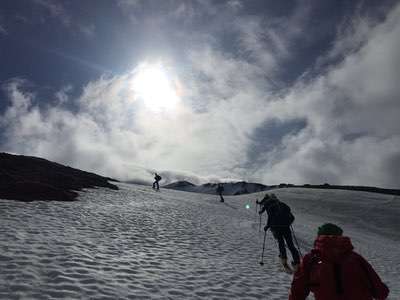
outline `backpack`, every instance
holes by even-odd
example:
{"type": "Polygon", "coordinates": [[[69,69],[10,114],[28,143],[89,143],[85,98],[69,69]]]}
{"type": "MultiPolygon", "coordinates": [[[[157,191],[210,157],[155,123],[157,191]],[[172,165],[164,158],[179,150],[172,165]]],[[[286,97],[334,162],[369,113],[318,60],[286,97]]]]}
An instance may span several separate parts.
{"type": "Polygon", "coordinates": [[[272,218],[271,222],[271,226],[277,225],[280,226],[289,226],[294,222],[295,218],[290,209],[289,206],[282,202],[278,201],[277,201],[271,205],[267,210],[270,210],[269,214],[272,218]]]}
{"type": "MultiPolygon", "coordinates": [[[[304,272],[306,284],[309,288],[319,286],[319,283],[313,282],[310,281],[312,269],[319,263],[320,263],[321,259],[318,254],[314,253],[308,262],[304,264],[304,272]]],[[[344,293],[342,278],[342,273],[340,264],[333,264],[336,293],[338,296],[344,293]]],[[[373,297],[375,298],[379,297],[374,287],[374,285],[367,268],[361,258],[357,255],[357,260],[359,264],[367,279],[368,289],[373,297]]]]}
{"type": "Polygon", "coordinates": [[[294,222],[295,218],[293,214],[291,212],[289,207],[285,204],[283,211],[281,213],[281,217],[284,222],[289,225],[290,225],[294,222]]]}

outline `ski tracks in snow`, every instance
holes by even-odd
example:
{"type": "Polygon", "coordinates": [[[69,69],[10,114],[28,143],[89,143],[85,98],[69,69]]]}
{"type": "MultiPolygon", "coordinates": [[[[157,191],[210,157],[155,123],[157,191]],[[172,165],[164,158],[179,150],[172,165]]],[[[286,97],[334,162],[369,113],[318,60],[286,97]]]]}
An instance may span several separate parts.
{"type": "Polygon", "coordinates": [[[0,299],[272,299],[287,299],[291,277],[280,270],[275,242],[268,233],[263,267],[259,265],[264,231],[258,232],[258,216],[254,216],[254,206],[247,211],[239,197],[226,197],[227,203],[220,203],[215,196],[164,190],[159,193],[147,187],[121,184],[119,191],[100,189],[83,192],[78,202],[68,203],[42,202],[24,203],[4,200],[0,202],[1,219],[0,248],[0,299]]]}

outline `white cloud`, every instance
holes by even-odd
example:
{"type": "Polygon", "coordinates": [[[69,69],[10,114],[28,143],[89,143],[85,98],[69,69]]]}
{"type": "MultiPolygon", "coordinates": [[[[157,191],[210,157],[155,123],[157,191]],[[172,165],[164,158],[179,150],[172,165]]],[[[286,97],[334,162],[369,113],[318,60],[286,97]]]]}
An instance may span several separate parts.
{"type": "Polygon", "coordinates": [[[94,24],[89,24],[87,25],[79,25],[79,31],[87,37],[90,38],[94,36],[95,34],[96,28],[94,24]]]}
{"type": "MultiPolygon", "coordinates": [[[[92,38],[95,34],[96,26],[92,23],[83,23],[79,18],[75,17],[67,7],[67,3],[62,1],[56,0],[31,0],[34,4],[42,8],[43,11],[39,15],[41,22],[44,23],[48,21],[51,18],[60,22],[63,27],[67,29],[71,32],[80,34],[88,38],[92,38]]],[[[18,15],[17,18],[25,23],[31,23],[26,16],[18,15]]]]}
{"type": "Polygon", "coordinates": [[[8,35],[8,31],[5,26],[3,22],[5,21],[3,21],[3,17],[0,13],[0,36],[2,35],[6,36],[4,35],[8,35]]]}
{"type": "Polygon", "coordinates": [[[231,172],[242,159],[249,141],[248,136],[254,127],[263,122],[266,112],[260,108],[263,97],[257,90],[257,77],[259,69],[244,62],[237,61],[214,49],[197,50],[192,53],[193,77],[187,77],[183,87],[185,101],[203,102],[206,109],[200,112],[183,101],[173,112],[158,114],[148,110],[135,98],[129,85],[132,81],[132,73],[98,80],[90,83],[85,87],[81,96],[75,100],[79,107],[79,112],[74,114],[66,110],[63,105],[67,99],[67,90],[58,91],[59,105],[48,109],[40,109],[33,105],[34,96],[24,92],[24,82],[19,80],[10,81],[5,87],[13,104],[5,113],[3,122],[8,138],[5,148],[10,151],[42,156],[82,168],[121,178],[146,179],[149,170],[170,170],[195,173],[206,178],[213,174],[226,178],[239,177],[231,172]],[[208,68],[209,64],[219,64],[218,70],[208,68]],[[199,76],[206,76],[208,84],[199,80],[199,76]],[[209,94],[202,94],[208,88],[209,94]]]}
{"type": "MultiPolygon", "coordinates": [[[[367,33],[362,33],[365,38],[364,44],[358,51],[349,53],[343,61],[309,83],[300,83],[285,97],[283,107],[273,107],[277,115],[283,118],[291,117],[306,118],[309,126],[299,134],[287,139],[281,150],[285,154],[267,153],[269,163],[264,169],[270,171],[263,176],[267,182],[282,178],[282,180],[300,183],[308,179],[314,183],[329,181],[336,183],[375,185],[399,187],[400,183],[398,178],[400,139],[400,126],[398,120],[400,113],[399,99],[400,93],[398,82],[400,75],[400,55],[397,50],[400,45],[400,6],[397,6],[382,24],[370,28],[367,33]],[[390,167],[389,161],[397,164],[390,167]]],[[[359,39],[354,39],[355,44],[359,44],[359,39]]],[[[338,40],[339,45],[343,45],[343,40],[338,40]]],[[[351,40],[346,36],[346,44],[351,40]]],[[[358,37],[360,32],[353,32],[358,37]]]]}
{"type": "Polygon", "coordinates": [[[8,33],[4,26],[3,27],[0,23],[0,34],[5,35],[9,34],[8,33]]]}
{"type": "Polygon", "coordinates": [[[62,24],[68,28],[71,24],[71,18],[70,16],[65,9],[61,2],[56,1],[52,0],[33,0],[34,3],[42,7],[48,11],[52,17],[59,19],[62,24]]]}
{"type": "MultiPolygon", "coordinates": [[[[201,41],[214,39],[211,33],[194,40],[193,47],[185,52],[186,70],[174,74],[173,65],[169,66],[171,78],[180,82],[182,100],[174,111],[157,113],[151,111],[133,94],[131,84],[135,71],[117,76],[100,78],[87,84],[78,99],[71,99],[68,90],[62,90],[57,93],[58,105],[48,108],[39,108],[34,94],[26,92],[24,80],[11,80],[4,87],[12,103],[1,117],[1,125],[7,137],[3,150],[41,156],[81,168],[120,178],[142,180],[151,179],[151,171],[164,171],[168,178],[188,178],[199,181],[220,178],[245,178],[270,184],[283,182],[357,184],[399,187],[400,150],[399,101],[400,89],[398,83],[400,64],[400,4],[389,15],[383,23],[373,26],[356,27],[344,35],[339,35],[331,53],[344,52],[344,59],[310,81],[299,81],[278,98],[264,77],[279,69],[281,62],[291,56],[292,48],[290,38],[301,36],[302,29],[296,29],[283,36],[279,23],[264,30],[262,20],[255,18],[237,18],[234,23],[240,35],[240,53],[252,52],[252,60],[217,49],[218,42],[203,46],[201,41]],[[283,125],[294,120],[304,120],[306,125],[302,130],[290,131],[272,145],[267,144],[268,136],[257,136],[257,130],[276,119],[283,125]],[[66,101],[73,101],[79,109],[75,114],[65,108],[66,101]],[[266,148],[265,152],[257,153],[252,152],[255,140],[266,148]],[[356,36],[352,45],[350,35],[356,36]]],[[[303,10],[290,18],[295,25],[308,13],[303,10]]]]}
{"type": "Polygon", "coordinates": [[[227,2],[227,7],[235,11],[238,11],[242,9],[243,7],[243,3],[241,1],[237,0],[231,0],[227,2]]]}

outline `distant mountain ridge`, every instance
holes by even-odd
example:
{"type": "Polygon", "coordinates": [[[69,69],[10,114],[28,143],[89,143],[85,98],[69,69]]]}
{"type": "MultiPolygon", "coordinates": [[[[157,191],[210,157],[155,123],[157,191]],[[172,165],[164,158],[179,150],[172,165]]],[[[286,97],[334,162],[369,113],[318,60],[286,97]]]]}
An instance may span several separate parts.
{"type": "MultiPolygon", "coordinates": [[[[224,187],[223,195],[237,195],[254,193],[280,188],[299,188],[322,189],[334,189],[343,190],[360,191],[400,196],[400,189],[390,189],[367,186],[332,185],[327,183],[319,185],[303,184],[305,185],[298,185],[282,183],[278,185],[269,185],[269,186],[258,183],[250,183],[243,181],[238,182],[221,183],[224,187]]],[[[163,186],[164,188],[198,193],[212,194],[216,194],[218,183],[207,183],[199,186],[187,181],[179,181],[163,186]]]]}
{"type": "Polygon", "coordinates": [[[45,200],[68,201],[75,200],[78,195],[77,191],[84,189],[82,188],[104,187],[117,190],[118,187],[108,182],[109,180],[118,181],[113,179],[105,177],[92,173],[73,168],[49,161],[42,158],[4,153],[0,153],[0,199],[7,199],[24,201],[45,200]]]}
{"type": "MultiPolygon", "coordinates": [[[[222,183],[224,190],[223,195],[238,195],[259,192],[271,189],[272,187],[257,183],[250,183],[243,181],[239,181],[241,182],[236,182],[222,183]]],[[[218,183],[208,183],[201,185],[196,185],[190,182],[186,181],[178,181],[167,185],[163,186],[164,188],[178,190],[182,191],[191,192],[210,194],[215,194],[217,189],[218,183]]]]}

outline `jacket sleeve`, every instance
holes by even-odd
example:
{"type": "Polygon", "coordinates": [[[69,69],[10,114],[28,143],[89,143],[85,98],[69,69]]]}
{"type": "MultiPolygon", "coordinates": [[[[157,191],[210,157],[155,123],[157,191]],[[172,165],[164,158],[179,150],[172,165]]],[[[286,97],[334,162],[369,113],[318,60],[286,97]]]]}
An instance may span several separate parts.
{"type": "Polygon", "coordinates": [[[305,300],[309,294],[311,292],[310,291],[308,283],[307,272],[306,270],[310,264],[311,260],[311,256],[312,255],[308,254],[304,256],[298,269],[294,275],[289,295],[289,300],[305,300]]]}
{"type": "Polygon", "coordinates": [[[271,219],[272,219],[267,209],[267,225],[270,229],[271,225],[271,219]]]}
{"type": "Polygon", "coordinates": [[[360,260],[361,265],[365,272],[366,272],[367,280],[374,298],[375,299],[379,300],[383,300],[387,298],[389,294],[389,290],[387,286],[383,283],[379,276],[375,271],[371,265],[360,255],[358,255],[360,260]]]}

